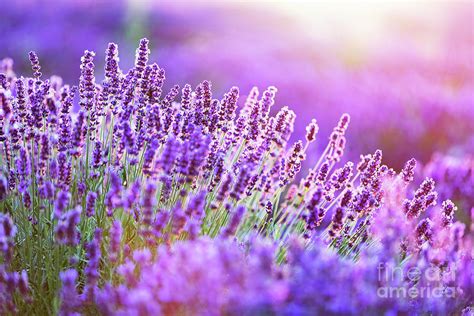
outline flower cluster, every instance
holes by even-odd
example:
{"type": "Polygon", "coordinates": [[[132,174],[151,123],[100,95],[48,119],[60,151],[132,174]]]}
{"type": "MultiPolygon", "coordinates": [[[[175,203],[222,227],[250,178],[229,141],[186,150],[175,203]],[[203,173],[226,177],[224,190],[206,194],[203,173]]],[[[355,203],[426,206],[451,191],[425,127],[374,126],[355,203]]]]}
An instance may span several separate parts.
{"type": "Polygon", "coordinates": [[[437,190],[441,198],[444,199],[452,198],[460,208],[465,212],[464,219],[469,217],[471,209],[474,205],[474,157],[471,155],[465,155],[461,157],[451,156],[447,155],[435,154],[423,170],[424,175],[431,177],[437,182],[437,190]]]}
{"type": "MultiPolygon", "coordinates": [[[[318,139],[319,124],[314,120],[307,126],[304,140],[291,141],[296,114],[286,106],[271,116],[277,89],[271,86],[261,92],[255,86],[240,107],[238,87],[231,87],[221,99],[212,94],[211,82],[203,81],[194,88],[174,86],[167,92],[163,87],[165,72],[158,64],[149,62],[149,41],[142,39],[136,52],[135,64],[128,72],[120,69],[117,44],[107,46],[104,79],[99,83],[95,76],[95,52],[85,51],[80,64],[81,75],[77,87],[64,84],[56,77],[42,78],[38,55],[30,53],[33,78],[18,77],[12,72],[3,72],[0,93],[1,174],[0,179],[0,247],[0,297],[6,312],[71,314],[75,313],[132,314],[148,315],[191,314],[292,313],[385,311],[407,305],[405,301],[380,302],[372,291],[363,301],[364,293],[376,289],[376,282],[368,277],[366,289],[355,289],[354,303],[343,308],[345,294],[336,290],[355,281],[345,272],[330,273],[334,266],[360,277],[369,274],[377,259],[390,258],[395,266],[399,257],[413,265],[426,261],[444,267],[466,267],[469,243],[454,215],[457,207],[449,200],[444,201],[438,216],[429,214],[437,202],[434,179],[427,178],[411,197],[406,190],[413,178],[416,161],[410,160],[399,174],[384,164],[381,150],[362,156],[358,162],[342,162],[350,116],[343,114],[331,133],[322,155],[306,176],[300,174],[310,146],[318,139]],[[404,233],[390,236],[392,223],[379,215],[397,210],[402,225],[409,227],[404,233]],[[373,249],[385,244],[388,250],[372,255],[373,249]],[[329,296],[334,305],[322,304],[329,296]],[[297,292],[308,284],[307,292],[297,292]],[[376,231],[385,225],[388,231],[376,231]]],[[[459,274],[460,299],[440,311],[456,311],[465,306],[468,291],[464,274],[459,274]]],[[[9,68],[3,60],[1,69],[9,68]]]]}

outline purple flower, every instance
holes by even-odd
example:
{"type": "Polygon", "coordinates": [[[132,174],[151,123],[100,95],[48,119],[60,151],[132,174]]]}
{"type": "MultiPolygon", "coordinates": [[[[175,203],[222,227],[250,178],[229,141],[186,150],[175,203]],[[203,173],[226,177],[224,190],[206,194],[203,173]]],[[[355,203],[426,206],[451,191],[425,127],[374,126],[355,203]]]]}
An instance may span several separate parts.
{"type": "Polygon", "coordinates": [[[316,136],[319,130],[319,127],[315,119],[312,119],[311,123],[306,127],[306,138],[307,142],[313,142],[316,138],[316,136]]]}
{"type": "Polygon", "coordinates": [[[107,211],[109,216],[111,216],[113,211],[115,207],[120,207],[122,203],[121,198],[122,200],[122,185],[121,180],[119,176],[113,172],[110,172],[109,176],[110,182],[110,188],[105,198],[105,203],[107,207],[107,211]]]}
{"type": "Polygon", "coordinates": [[[329,170],[329,164],[326,160],[321,166],[316,177],[316,180],[320,183],[324,183],[326,180],[328,176],[329,170]]]}
{"type": "Polygon", "coordinates": [[[454,215],[457,210],[457,208],[455,204],[450,200],[444,200],[442,204],[442,222],[443,226],[451,226],[453,222],[454,218],[454,215]]]}
{"type": "Polygon", "coordinates": [[[81,110],[78,114],[76,120],[73,131],[72,135],[71,144],[71,149],[70,151],[72,155],[77,157],[81,155],[82,153],[82,149],[84,144],[85,124],[85,115],[83,111],[81,110]]]}
{"type": "Polygon", "coordinates": [[[86,198],[86,215],[87,217],[91,217],[94,216],[95,212],[95,207],[97,196],[97,195],[95,192],[91,191],[89,191],[86,198]]]}
{"type": "Polygon", "coordinates": [[[151,262],[152,256],[152,255],[149,249],[146,248],[144,249],[134,251],[133,255],[133,259],[137,265],[142,266],[144,266],[151,262]]]}
{"type": "Polygon", "coordinates": [[[414,170],[416,167],[416,160],[413,158],[406,162],[406,163],[402,171],[401,172],[401,176],[405,183],[409,184],[412,180],[413,182],[414,174],[414,170]]]}
{"type": "Polygon", "coordinates": [[[45,181],[38,191],[40,191],[39,194],[41,198],[49,200],[53,200],[54,198],[55,192],[55,188],[54,184],[49,181],[45,181]]]}
{"type": "Polygon", "coordinates": [[[153,234],[158,238],[163,237],[163,232],[162,232],[166,225],[167,225],[170,218],[170,213],[167,212],[162,210],[158,210],[156,214],[155,219],[153,223],[153,234]]]}
{"type": "Polygon", "coordinates": [[[174,167],[175,161],[178,155],[179,151],[179,144],[175,139],[173,136],[169,136],[165,145],[164,150],[158,162],[158,165],[162,168],[164,173],[166,174],[170,174],[174,167]]]}
{"type": "Polygon", "coordinates": [[[68,270],[60,272],[60,276],[62,287],[60,292],[61,306],[60,315],[70,315],[76,312],[79,305],[79,297],[76,288],[76,283],[78,276],[78,272],[74,269],[68,269],[68,270]]]}
{"type": "Polygon", "coordinates": [[[95,142],[93,154],[93,167],[96,169],[102,166],[104,162],[103,159],[102,145],[100,141],[96,140],[95,142]]]}
{"type": "Polygon", "coordinates": [[[203,190],[194,195],[189,202],[186,208],[186,214],[191,217],[196,217],[194,218],[200,219],[205,215],[206,193],[207,192],[203,190]]]}
{"type": "Polygon", "coordinates": [[[58,160],[57,158],[59,168],[58,173],[59,178],[58,181],[59,183],[63,189],[67,189],[69,186],[71,182],[72,174],[72,166],[70,160],[69,162],[67,156],[64,152],[60,152],[58,155],[58,160]]]}
{"type": "Polygon", "coordinates": [[[65,213],[61,216],[55,229],[56,239],[59,243],[71,246],[76,246],[79,242],[80,237],[80,233],[78,229],[78,225],[80,221],[80,216],[83,209],[79,206],[75,207],[77,208],[72,209],[65,213]]]}
{"type": "Polygon", "coordinates": [[[135,65],[136,75],[138,79],[141,79],[146,66],[148,60],[148,56],[150,52],[148,48],[148,43],[149,43],[148,39],[144,38],[140,40],[140,43],[138,49],[137,47],[136,54],[135,65]]]}
{"type": "Polygon", "coordinates": [[[17,232],[17,229],[13,222],[11,218],[8,214],[0,214],[0,250],[3,254],[7,262],[11,260],[13,253],[14,242],[14,238],[17,232]]]}
{"type": "Polygon", "coordinates": [[[223,100],[221,101],[221,105],[218,114],[219,118],[219,122],[218,126],[222,131],[226,132],[229,127],[229,123],[234,121],[236,108],[237,108],[237,103],[239,96],[239,89],[236,87],[232,87],[229,92],[225,94],[223,100]]]}
{"type": "Polygon", "coordinates": [[[19,192],[24,194],[28,188],[30,183],[29,177],[30,175],[30,163],[27,154],[26,150],[22,147],[19,152],[19,155],[16,161],[16,174],[19,180],[19,184],[18,188],[19,192]]]}
{"type": "Polygon", "coordinates": [[[150,180],[146,183],[146,186],[142,196],[142,201],[141,201],[143,217],[143,224],[147,226],[151,225],[153,212],[155,207],[157,203],[156,198],[156,189],[157,189],[155,184],[154,181],[150,180]]]}
{"type": "Polygon", "coordinates": [[[336,237],[341,230],[343,225],[344,210],[342,207],[338,207],[335,212],[332,218],[331,224],[331,228],[329,231],[329,235],[332,237],[336,237]]]}
{"type": "Polygon", "coordinates": [[[85,278],[85,285],[84,289],[83,298],[86,302],[93,302],[97,289],[99,277],[99,265],[101,257],[101,253],[100,246],[102,238],[102,231],[96,228],[93,239],[87,244],[86,248],[86,252],[87,264],[84,270],[85,278]]]}
{"type": "MultiPolygon", "coordinates": [[[[103,101],[106,105],[108,100],[110,100],[111,108],[112,112],[116,115],[117,107],[117,103],[119,98],[119,93],[121,86],[121,74],[118,63],[119,61],[118,53],[118,49],[117,45],[113,43],[109,43],[106,51],[105,74],[105,78],[102,84],[103,88],[104,99],[103,101]]],[[[105,110],[105,106],[103,106],[103,110],[105,110]]]]}
{"type": "Polygon", "coordinates": [[[153,172],[152,168],[151,170],[153,160],[155,156],[156,150],[158,147],[158,141],[155,139],[153,139],[146,149],[144,156],[143,171],[145,175],[151,176],[153,172]]]}
{"type": "Polygon", "coordinates": [[[139,199],[140,196],[141,184],[138,180],[132,184],[129,188],[125,195],[123,203],[125,208],[131,210],[133,207],[139,199]]]}
{"type": "Polygon", "coordinates": [[[92,110],[94,104],[95,90],[94,66],[93,59],[95,54],[94,52],[86,50],[81,58],[81,67],[80,65],[81,73],[79,85],[80,103],[81,108],[89,112],[92,110]]]}
{"type": "Polygon", "coordinates": [[[231,218],[229,222],[226,227],[222,230],[221,235],[226,238],[228,238],[232,236],[234,236],[246,210],[245,206],[241,205],[235,209],[235,210],[231,216],[231,218]]]}
{"type": "Polygon", "coordinates": [[[254,168],[254,167],[253,163],[249,162],[244,164],[239,167],[238,173],[235,179],[234,185],[231,191],[230,192],[230,197],[236,200],[239,200],[244,191],[248,184],[252,176],[252,172],[254,168]]]}
{"type": "Polygon", "coordinates": [[[110,238],[108,252],[109,259],[113,264],[118,262],[120,258],[120,250],[122,235],[122,226],[120,221],[119,220],[115,220],[112,224],[109,233],[110,238]]]}
{"type": "Polygon", "coordinates": [[[34,73],[33,76],[38,80],[39,80],[42,74],[40,71],[41,67],[40,67],[38,58],[35,52],[31,51],[30,53],[29,51],[29,58],[31,63],[32,69],[34,73]]]}
{"type": "Polygon", "coordinates": [[[173,208],[172,212],[171,231],[172,234],[177,236],[181,234],[183,232],[188,219],[188,217],[184,211],[179,203],[173,208]]]}
{"type": "Polygon", "coordinates": [[[408,218],[416,218],[430,206],[436,201],[437,193],[433,191],[434,189],[434,180],[430,178],[426,178],[420,186],[416,191],[413,200],[409,201],[407,199],[404,203],[406,213],[408,218]]]}
{"type": "Polygon", "coordinates": [[[8,191],[8,184],[6,179],[2,176],[0,176],[0,201],[4,200],[6,198],[8,191]]]}
{"type": "Polygon", "coordinates": [[[428,219],[423,219],[418,225],[416,228],[416,239],[418,247],[421,247],[424,242],[427,241],[431,243],[432,239],[432,233],[433,235],[432,228],[432,224],[431,220],[427,218],[428,219]]]}
{"type": "Polygon", "coordinates": [[[293,131],[295,118],[296,116],[294,112],[287,107],[283,107],[277,114],[276,116],[275,129],[276,135],[274,140],[277,145],[284,148],[289,139],[291,134],[293,131]]]}
{"type": "Polygon", "coordinates": [[[30,291],[28,279],[28,275],[26,270],[22,270],[19,276],[18,281],[18,289],[20,293],[24,296],[28,295],[29,291],[30,291]]]}
{"type": "Polygon", "coordinates": [[[67,208],[70,202],[71,196],[69,192],[65,191],[59,191],[54,206],[54,214],[57,219],[60,219],[67,208]]]}

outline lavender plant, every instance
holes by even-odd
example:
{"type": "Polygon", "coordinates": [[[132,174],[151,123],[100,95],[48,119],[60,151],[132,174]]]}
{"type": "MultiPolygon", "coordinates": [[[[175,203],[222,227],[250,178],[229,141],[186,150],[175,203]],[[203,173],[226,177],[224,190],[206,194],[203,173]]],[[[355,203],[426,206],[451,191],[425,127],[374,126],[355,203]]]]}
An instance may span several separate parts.
{"type": "MultiPolygon", "coordinates": [[[[7,314],[137,314],[141,315],[274,313],[278,314],[349,313],[411,310],[405,299],[384,301],[371,292],[369,301],[361,300],[365,293],[377,288],[377,280],[368,277],[355,302],[343,308],[344,298],[332,284],[347,285],[354,281],[350,275],[340,271],[332,273],[331,266],[352,271],[360,277],[374,272],[374,262],[385,260],[393,266],[428,263],[441,267],[466,268],[469,264],[471,239],[463,234],[460,222],[453,224],[456,207],[449,199],[442,203],[442,210],[429,217],[424,216],[437,202],[433,179],[426,179],[412,197],[406,191],[413,177],[416,160],[410,160],[399,174],[382,163],[382,151],[363,156],[358,163],[342,162],[350,116],[343,114],[333,131],[322,155],[306,176],[300,175],[308,147],[317,140],[319,127],[315,119],[307,126],[305,139],[289,143],[296,115],[286,106],[274,116],[269,115],[278,89],[270,87],[262,92],[253,87],[239,111],[239,88],[233,87],[219,100],[212,94],[211,83],[205,80],[195,88],[174,86],[164,93],[165,71],[155,63],[148,63],[148,40],[142,39],[137,50],[134,68],[126,72],[120,70],[117,44],[109,43],[105,56],[105,77],[100,84],[95,79],[94,52],[85,51],[80,66],[79,86],[64,85],[58,76],[43,80],[38,56],[32,51],[29,55],[33,73],[32,78],[16,77],[8,60],[2,61],[0,79],[0,139],[1,143],[0,216],[0,312],[7,314]],[[396,212],[397,223],[384,216],[388,212],[396,212]],[[425,258],[424,253],[437,254],[441,250],[446,256],[425,258]],[[325,284],[321,291],[316,284],[325,284]]],[[[469,283],[465,274],[459,274],[455,282],[460,290],[456,304],[435,305],[423,299],[418,307],[428,311],[457,311],[469,304],[469,283]]]]}

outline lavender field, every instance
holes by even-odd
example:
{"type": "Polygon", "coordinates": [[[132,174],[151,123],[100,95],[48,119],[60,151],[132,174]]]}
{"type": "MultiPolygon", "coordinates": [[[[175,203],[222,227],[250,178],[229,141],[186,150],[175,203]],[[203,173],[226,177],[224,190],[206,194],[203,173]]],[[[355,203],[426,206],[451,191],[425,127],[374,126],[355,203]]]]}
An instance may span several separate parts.
{"type": "Polygon", "coordinates": [[[345,2],[265,1],[253,3],[243,1],[215,2],[120,0],[47,1],[25,0],[0,5],[0,315],[466,315],[474,315],[474,64],[474,5],[470,2],[345,2]]]}

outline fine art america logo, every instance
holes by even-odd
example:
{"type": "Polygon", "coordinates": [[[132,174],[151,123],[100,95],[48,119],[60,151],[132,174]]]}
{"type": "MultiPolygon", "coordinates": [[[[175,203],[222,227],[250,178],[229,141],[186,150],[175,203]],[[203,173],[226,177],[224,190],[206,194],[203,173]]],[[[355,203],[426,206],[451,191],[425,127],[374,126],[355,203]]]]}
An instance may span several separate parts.
{"type": "Polygon", "coordinates": [[[407,298],[411,299],[422,298],[454,298],[460,289],[448,286],[456,278],[454,269],[448,270],[442,270],[438,267],[434,266],[427,267],[423,269],[416,267],[405,269],[401,267],[390,267],[381,262],[378,267],[378,279],[381,285],[377,290],[377,295],[382,298],[407,298]]]}

